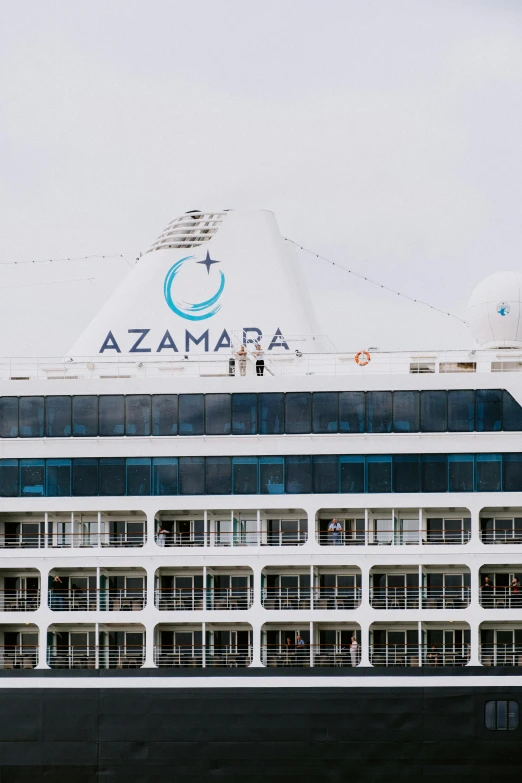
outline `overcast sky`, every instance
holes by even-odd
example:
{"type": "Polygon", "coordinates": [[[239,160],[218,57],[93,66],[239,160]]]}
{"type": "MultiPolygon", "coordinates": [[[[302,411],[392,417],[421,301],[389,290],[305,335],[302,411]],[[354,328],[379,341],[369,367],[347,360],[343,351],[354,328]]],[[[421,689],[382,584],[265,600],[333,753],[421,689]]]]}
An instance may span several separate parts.
{"type": "MultiPolygon", "coordinates": [[[[365,275],[466,318],[466,302],[474,285],[486,275],[504,269],[521,270],[522,140],[522,1],[513,0],[97,0],[81,3],[64,0],[0,0],[3,33],[0,59],[0,262],[123,252],[130,261],[147,248],[170,219],[190,209],[265,208],[275,211],[283,234],[365,275]]],[[[0,267],[0,355],[64,353],[118,283],[130,270],[124,259],[0,267]]],[[[473,342],[468,329],[458,321],[409,303],[300,253],[322,326],[344,348],[468,347],[473,342]]]]}

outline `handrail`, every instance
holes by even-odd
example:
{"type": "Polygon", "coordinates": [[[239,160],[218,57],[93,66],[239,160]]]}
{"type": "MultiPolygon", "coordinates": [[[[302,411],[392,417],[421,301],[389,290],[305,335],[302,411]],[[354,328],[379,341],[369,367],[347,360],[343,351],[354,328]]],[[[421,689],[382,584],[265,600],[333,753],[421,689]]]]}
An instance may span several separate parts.
{"type": "Polygon", "coordinates": [[[514,529],[510,530],[481,530],[480,535],[481,541],[485,544],[522,544],[522,530],[517,530],[514,529]]]}
{"type": "Polygon", "coordinates": [[[164,611],[193,610],[201,610],[205,609],[214,610],[230,609],[234,610],[250,608],[253,602],[253,589],[249,587],[209,588],[198,587],[192,588],[157,588],[155,592],[155,604],[157,608],[164,611]]]}
{"type": "Polygon", "coordinates": [[[354,609],[360,606],[362,597],[361,588],[356,586],[328,587],[316,586],[312,587],[267,587],[263,588],[261,599],[265,610],[287,610],[324,609],[331,610],[354,609]]]}
{"type": "Polygon", "coordinates": [[[54,611],[139,611],[143,609],[146,603],[147,592],[146,588],[70,588],[64,589],[48,589],[48,596],[49,608],[54,611]]]}
{"type": "Polygon", "coordinates": [[[0,590],[0,611],[10,612],[13,611],[33,611],[39,608],[40,604],[40,588],[28,588],[15,590],[6,588],[0,590]]]}
{"type": "Polygon", "coordinates": [[[157,545],[161,547],[200,547],[204,546],[213,547],[275,546],[282,546],[303,545],[307,540],[307,532],[292,531],[288,532],[282,531],[277,532],[262,530],[251,531],[223,532],[208,531],[206,535],[202,532],[183,533],[179,532],[158,534],[156,531],[155,540],[157,545]]]}
{"type": "Polygon", "coordinates": [[[112,668],[139,668],[145,660],[145,647],[136,645],[117,645],[101,646],[85,644],[72,646],[52,645],[47,646],[47,663],[52,668],[72,669],[77,668],[99,669],[112,668]]]}
{"type": "Polygon", "coordinates": [[[482,586],[479,591],[479,604],[485,608],[503,609],[508,608],[522,608],[522,585],[516,589],[511,586],[505,587],[495,586],[486,587],[482,586]]]}
{"type": "Polygon", "coordinates": [[[467,528],[444,531],[429,531],[423,530],[401,531],[377,531],[372,527],[364,530],[331,532],[323,531],[316,531],[316,538],[321,546],[388,546],[393,545],[397,546],[414,545],[452,545],[467,544],[471,537],[471,531],[467,528]]]}
{"type": "Polygon", "coordinates": [[[353,667],[359,665],[361,658],[361,648],[359,644],[352,646],[348,644],[321,644],[294,643],[290,644],[266,644],[261,646],[261,659],[265,666],[274,667],[353,667]]]}
{"type": "Polygon", "coordinates": [[[33,669],[38,663],[39,648],[35,645],[30,645],[22,644],[20,645],[8,645],[0,646],[0,669],[33,669]]]}
{"type": "Polygon", "coordinates": [[[433,666],[464,666],[470,661],[470,649],[468,644],[448,646],[424,645],[411,645],[405,644],[370,645],[370,660],[373,666],[380,667],[419,667],[421,660],[424,665],[433,666]]]}
{"type": "Polygon", "coordinates": [[[522,666],[522,645],[514,642],[505,644],[499,643],[481,644],[479,650],[480,662],[485,666],[522,666]]]}
{"type": "Polygon", "coordinates": [[[125,534],[104,532],[100,533],[94,532],[61,533],[51,532],[46,535],[42,533],[28,534],[30,535],[0,533],[0,549],[37,548],[80,548],[113,547],[123,548],[140,547],[146,543],[147,538],[145,528],[142,533],[138,532],[125,534]]]}
{"type": "Polygon", "coordinates": [[[448,608],[457,609],[466,608],[470,602],[470,588],[463,584],[456,586],[451,586],[444,588],[437,588],[422,586],[399,586],[395,587],[377,586],[370,586],[370,605],[375,609],[416,609],[420,606],[424,609],[444,609],[448,608]]]}
{"type": "Polygon", "coordinates": [[[155,645],[154,650],[154,662],[160,667],[233,667],[248,666],[252,661],[252,645],[202,645],[192,644],[175,645],[155,645]]]}

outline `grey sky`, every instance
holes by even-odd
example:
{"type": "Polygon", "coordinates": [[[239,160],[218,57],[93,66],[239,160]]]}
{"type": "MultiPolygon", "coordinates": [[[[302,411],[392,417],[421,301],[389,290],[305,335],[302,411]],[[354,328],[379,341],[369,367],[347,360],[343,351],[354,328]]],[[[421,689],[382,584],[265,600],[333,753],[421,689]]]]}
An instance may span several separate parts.
{"type": "MultiPolygon", "coordinates": [[[[125,253],[130,260],[146,248],[169,220],[188,209],[267,208],[276,212],[283,234],[373,278],[463,316],[470,291],[483,276],[502,269],[520,269],[522,162],[522,4],[517,0],[203,0],[91,0],[88,4],[57,0],[0,0],[4,33],[0,58],[0,262],[102,253],[125,253]]],[[[64,352],[128,269],[124,260],[113,260],[39,266],[0,266],[1,355],[64,352]],[[26,287],[28,283],[89,277],[95,281],[26,287]]],[[[358,348],[457,347],[470,345],[468,330],[456,321],[402,300],[301,254],[303,272],[309,281],[325,330],[335,334],[338,347],[358,348]]]]}

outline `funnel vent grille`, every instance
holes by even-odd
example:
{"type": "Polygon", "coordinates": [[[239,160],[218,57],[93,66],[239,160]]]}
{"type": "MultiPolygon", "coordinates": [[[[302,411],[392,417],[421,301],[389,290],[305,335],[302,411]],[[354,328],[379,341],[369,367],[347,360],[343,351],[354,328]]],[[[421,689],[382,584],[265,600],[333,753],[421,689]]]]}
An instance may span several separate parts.
{"type": "Polygon", "coordinates": [[[148,252],[164,249],[195,248],[209,241],[217,232],[227,213],[221,212],[204,213],[200,212],[190,212],[170,222],[150,248],[148,252]]]}

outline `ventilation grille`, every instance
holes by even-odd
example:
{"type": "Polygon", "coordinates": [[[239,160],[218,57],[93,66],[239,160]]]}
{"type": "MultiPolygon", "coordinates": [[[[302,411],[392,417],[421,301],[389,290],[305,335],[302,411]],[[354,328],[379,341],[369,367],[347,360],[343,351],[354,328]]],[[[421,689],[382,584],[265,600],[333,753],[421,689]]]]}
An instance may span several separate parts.
{"type": "Polygon", "coordinates": [[[197,247],[209,241],[216,233],[227,213],[223,212],[206,213],[198,212],[190,212],[170,222],[166,228],[147,252],[171,248],[192,248],[197,247]]]}

